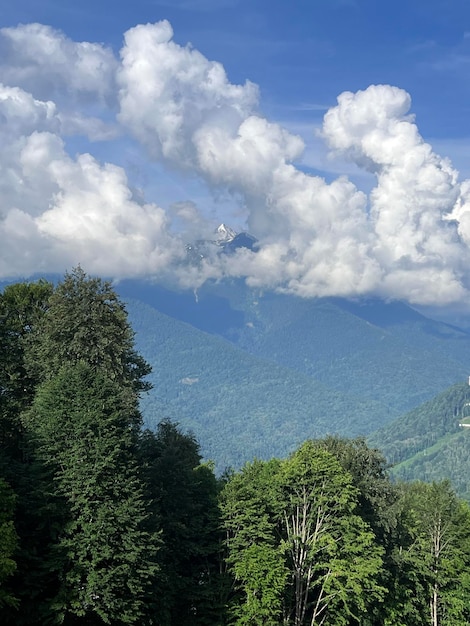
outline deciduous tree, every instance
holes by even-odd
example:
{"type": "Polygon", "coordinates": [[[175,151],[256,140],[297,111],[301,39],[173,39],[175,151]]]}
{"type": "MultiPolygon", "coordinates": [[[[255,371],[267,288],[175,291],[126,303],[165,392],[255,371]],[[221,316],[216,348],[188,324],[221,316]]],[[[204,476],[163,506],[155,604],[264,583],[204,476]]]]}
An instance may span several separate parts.
{"type": "Polygon", "coordinates": [[[246,464],[240,472],[233,474],[227,482],[222,494],[221,505],[226,535],[227,561],[234,578],[235,592],[231,604],[231,611],[236,625],[273,626],[282,623],[285,616],[285,596],[290,576],[285,557],[285,552],[279,532],[279,523],[281,512],[281,505],[279,497],[279,472],[280,462],[274,459],[268,462],[256,461],[246,464]]]}
{"type": "Polygon", "coordinates": [[[101,370],[106,372],[106,376],[121,385],[125,384],[131,386],[136,393],[149,388],[149,384],[143,379],[150,371],[150,367],[134,349],[134,333],[128,321],[125,307],[108,281],[88,276],[79,266],[65,275],[63,281],[59,283],[49,300],[49,305],[45,315],[41,319],[36,340],[29,354],[30,370],[38,372],[42,380],[56,375],[63,365],[84,362],[96,371],[101,370]]]}
{"type": "Polygon", "coordinates": [[[402,505],[405,530],[403,534],[404,541],[400,547],[407,573],[406,581],[413,590],[410,601],[424,615],[423,622],[435,626],[462,626],[470,622],[470,580],[468,574],[470,563],[470,511],[468,505],[457,498],[448,481],[428,484],[419,482],[406,485],[402,485],[403,493],[402,505]]]}
{"type": "Polygon", "coordinates": [[[166,420],[158,425],[156,433],[144,431],[140,444],[140,455],[146,489],[146,496],[150,504],[149,530],[161,532],[162,545],[159,554],[160,571],[153,593],[152,605],[160,626],[194,625],[221,626],[223,609],[219,601],[221,583],[219,558],[221,549],[220,542],[218,498],[218,485],[211,466],[202,462],[198,444],[193,435],[182,433],[176,424],[166,420]]]}
{"type": "Polygon", "coordinates": [[[366,610],[369,599],[373,597],[378,601],[383,595],[383,590],[376,580],[382,564],[380,547],[374,544],[374,536],[369,527],[356,512],[358,491],[352,484],[351,475],[345,471],[331,453],[311,441],[307,441],[288,459],[281,464],[282,501],[283,505],[281,525],[293,580],[293,623],[297,626],[308,624],[348,624],[351,617],[358,619],[366,610]]]}
{"type": "Polygon", "coordinates": [[[60,583],[59,591],[53,600],[53,607],[60,621],[68,622],[73,616],[84,619],[84,623],[140,624],[145,614],[145,602],[156,571],[155,555],[159,540],[143,529],[147,513],[136,458],[136,428],[138,410],[133,392],[82,361],[63,366],[59,372],[41,385],[27,419],[28,427],[35,438],[35,455],[51,469],[57,495],[63,499],[66,511],[51,560],[51,567],[56,568],[60,583]]]}

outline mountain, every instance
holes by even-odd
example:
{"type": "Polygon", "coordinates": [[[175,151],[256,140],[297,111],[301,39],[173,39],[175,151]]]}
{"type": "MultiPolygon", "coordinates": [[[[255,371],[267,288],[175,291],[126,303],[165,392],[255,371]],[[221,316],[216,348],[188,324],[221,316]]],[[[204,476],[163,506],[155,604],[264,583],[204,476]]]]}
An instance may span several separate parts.
{"type": "Polygon", "coordinates": [[[199,239],[186,245],[187,263],[197,265],[206,257],[216,254],[233,254],[238,248],[246,248],[256,252],[258,248],[258,240],[253,236],[245,232],[238,233],[224,224],[220,224],[214,232],[213,238],[209,239],[199,239]]]}
{"type": "Polygon", "coordinates": [[[230,243],[238,235],[234,230],[222,223],[217,228],[215,232],[216,238],[216,243],[219,245],[230,243]]]}
{"type": "Polygon", "coordinates": [[[397,478],[405,480],[421,480],[428,481],[450,479],[459,496],[470,500],[470,428],[460,427],[460,423],[468,421],[470,410],[470,386],[466,382],[454,385],[432,399],[380,429],[367,438],[370,444],[380,448],[392,465],[391,472],[397,478]]]}
{"type": "Polygon", "coordinates": [[[337,298],[304,299],[290,295],[265,293],[250,289],[240,281],[227,281],[207,285],[199,290],[196,299],[193,292],[179,292],[142,282],[125,281],[117,286],[121,295],[145,302],[160,312],[187,323],[195,328],[223,338],[245,352],[307,376],[341,393],[372,400],[387,408],[384,417],[376,417],[380,425],[434,396],[436,392],[466,378],[470,370],[470,334],[455,327],[429,319],[403,303],[389,303],[374,299],[353,302],[337,298]]]}
{"type": "Polygon", "coordinates": [[[371,431],[375,426],[377,418],[388,419],[387,409],[377,402],[359,398],[330,389],[306,375],[247,353],[221,337],[209,334],[166,315],[139,301],[128,299],[127,306],[130,321],[136,332],[136,348],[154,368],[149,378],[154,389],[142,399],[142,408],[147,427],[154,428],[161,419],[168,417],[180,423],[183,428],[194,432],[201,444],[204,456],[214,460],[219,471],[226,466],[238,466],[255,457],[285,456],[306,439],[335,433],[347,436],[371,431]]]}
{"type": "Polygon", "coordinates": [[[240,281],[228,281],[203,287],[198,293],[173,291],[160,285],[131,281],[118,284],[118,291],[129,300],[130,319],[135,329],[139,349],[154,366],[154,392],[143,404],[147,422],[152,425],[164,415],[178,420],[183,427],[192,429],[202,443],[204,454],[216,461],[218,467],[228,464],[237,465],[252,457],[285,456],[301,439],[333,433],[349,436],[368,434],[389,423],[397,424],[393,420],[457,381],[466,380],[470,367],[470,335],[458,328],[427,318],[405,304],[371,299],[353,302],[335,298],[308,300],[285,295],[258,292],[248,288],[240,281]]]}

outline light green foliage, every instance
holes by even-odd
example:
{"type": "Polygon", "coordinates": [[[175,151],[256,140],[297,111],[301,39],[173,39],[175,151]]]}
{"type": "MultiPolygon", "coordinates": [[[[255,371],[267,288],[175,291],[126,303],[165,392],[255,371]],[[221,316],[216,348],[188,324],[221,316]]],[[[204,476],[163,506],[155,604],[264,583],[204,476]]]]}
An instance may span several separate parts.
{"type": "Polygon", "coordinates": [[[357,493],[350,476],[333,456],[316,442],[308,441],[286,461],[255,462],[246,466],[229,480],[223,494],[222,509],[227,536],[228,560],[241,596],[233,611],[238,624],[272,624],[291,623],[300,626],[307,624],[348,624],[350,619],[365,614],[369,601],[382,599],[384,591],[377,582],[383,549],[374,544],[374,536],[369,527],[355,512],[357,493]],[[273,582],[268,573],[268,568],[277,573],[273,582]]]}
{"type": "Polygon", "coordinates": [[[396,547],[401,556],[402,574],[407,575],[409,587],[415,586],[404,607],[404,611],[430,614],[430,621],[422,621],[433,626],[462,626],[470,621],[470,592],[468,571],[470,566],[470,511],[468,505],[457,499],[448,481],[439,483],[414,483],[402,486],[403,493],[401,502],[403,513],[402,523],[405,531],[402,536],[402,545],[396,547]]]}
{"type": "Polygon", "coordinates": [[[233,613],[236,618],[236,626],[277,626],[281,620],[283,607],[282,600],[288,576],[288,572],[279,547],[269,545],[268,543],[261,542],[257,544],[250,544],[244,551],[240,559],[234,564],[233,571],[235,578],[242,587],[245,598],[244,603],[233,606],[233,613]]]}
{"type": "Polygon", "coordinates": [[[284,596],[289,576],[283,549],[278,532],[278,522],[280,514],[280,504],[278,498],[278,481],[279,461],[273,460],[269,462],[254,461],[229,479],[222,493],[221,506],[225,528],[227,535],[226,543],[228,552],[227,561],[234,577],[236,593],[232,603],[232,612],[236,625],[273,626],[280,623],[284,612],[284,596]]]}
{"type": "Polygon", "coordinates": [[[282,526],[294,581],[293,623],[300,626],[304,624],[347,624],[349,617],[364,614],[370,599],[381,600],[384,591],[375,580],[382,564],[381,556],[383,551],[374,544],[374,536],[369,527],[355,512],[358,491],[352,484],[351,475],[344,470],[332,454],[314,442],[308,441],[282,465],[281,474],[283,513],[282,526]]]}
{"type": "Polygon", "coordinates": [[[459,421],[464,412],[464,404],[470,400],[470,388],[466,382],[454,385],[431,399],[382,428],[368,438],[371,443],[379,446],[389,461],[394,464],[399,463],[416,454],[436,444],[441,438],[459,431],[459,421]]]}

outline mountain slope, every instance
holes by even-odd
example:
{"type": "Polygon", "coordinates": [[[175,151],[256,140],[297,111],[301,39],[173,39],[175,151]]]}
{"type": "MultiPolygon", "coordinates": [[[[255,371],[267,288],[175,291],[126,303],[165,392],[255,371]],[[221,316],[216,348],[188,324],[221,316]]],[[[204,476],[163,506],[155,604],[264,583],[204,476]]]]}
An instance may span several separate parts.
{"type": "Polygon", "coordinates": [[[297,318],[282,325],[273,322],[273,311],[278,319],[284,315],[286,298],[271,295],[258,300],[258,325],[265,321],[263,331],[249,338],[249,331],[245,329],[240,344],[255,354],[273,357],[277,362],[305,372],[331,387],[373,399],[389,406],[392,411],[402,412],[415,406],[434,395],[437,389],[443,389],[466,376],[470,368],[470,336],[462,331],[426,319],[408,307],[401,306],[410,314],[407,319],[396,306],[374,302],[352,310],[346,301],[326,299],[306,302],[297,305],[297,318]],[[368,316],[374,308],[378,318],[370,322],[368,316]],[[393,323],[387,316],[394,317],[393,323]]]}
{"type": "Polygon", "coordinates": [[[155,389],[141,402],[147,426],[152,427],[165,416],[175,419],[186,429],[191,429],[199,439],[205,456],[214,460],[220,470],[227,465],[238,465],[255,457],[285,456],[305,439],[331,433],[347,435],[365,434],[373,430],[377,422],[384,423],[391,417],[379,403],[360,399],[332,390],[303,374],[246,353],[222,338],[205,333],[189,325],[173,319],[138,301],[128,300],[127,305],[130,321],[136,332],[136,348],[154,367],[150,379],[155,389]]]}
{"type": "Polygon", "coordinates": [[[412,411],[388,424],[368,437],[369,443],[380,448],[384,453],[389,462],[393,464],[392,473],[398,478],[406,480],[422,480],[429,481],[450,478],[458,494],[470,500],[470,429],[459,427],[459,423],[469,414],[470,386],[466,382],[457,384],[412,411]]]}
{"type": "Polygon", "coordinates": [[[392,468],[392,475],[401,480],[420,480],[428,482],[449,479],[458,495],[470,502],[470,433],[468,429],[461,429],[460,431],[440,440],[433,446],[426,449],[392,468]]]}
{"type": "Polygon", "coordinates": [[[213,285],[208,284],[195,295],[189,292],[175,292],[147,284],[125,283],[119,286],[121,293],[143,300],[160,311],[210,333],[220,335],[245,351],[307,375],[338,391],[373,400],[388,407],[391,416],[397,416],[434,396],[437,390],[444,389],[467,376],[470,369],[470,335],[460,329],[428,319],[403,303],[385,303],[376,299],[352,302],[337,298],[303,299],[288,295],[261,293],[248,288],[240,281],[227,281],[213,285]]]}

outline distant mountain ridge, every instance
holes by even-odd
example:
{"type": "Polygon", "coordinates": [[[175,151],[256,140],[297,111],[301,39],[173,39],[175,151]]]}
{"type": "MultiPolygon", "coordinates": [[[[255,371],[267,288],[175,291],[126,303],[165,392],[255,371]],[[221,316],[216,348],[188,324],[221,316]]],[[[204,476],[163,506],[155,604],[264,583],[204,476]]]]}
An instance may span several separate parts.
{"type": "Polygon", "coordinates": [[[136,300],[127,300],[130,323],[136,331],[136,347],[152,366],[153,371],[149,378],[154,389],[142,399],[142,407],[146,423],[152,429],[165,416],[181,423],[182,428],[192,430],[200,442],[204,455],[214,460],[220,471],[226,466],[238,466],[255,457],[285,456],[307,438],[319,437],[327,433],[350,435],[370,432],[375,426],[374,416],[389,417],[386,408],[374,401],[358,398],[333,390],[301,373],[247,353],[220,337],[206,333],[166,315],[136,300]]]}
{"type": "Polygon", "coordinates": [[[293,296],[259,292],[248,288],[242,281],[227,281],[207,285],[199,290],[197,300],[192,292],[178,292],[156,285],[135,281],[124,281],[117,287],[121,294],[145,302],[157,310],[203,331],[221,336],[242,350],[313,378],[328,387],[356,397],[369,398],[388,408],[389,416],[397,416],[434,396],[436,392],[466,378],[470,370],[470,334],[446,324],[427,318],[403,303],[387,303],[374,299],[352,302],[340,298],[304,299],[293,296]]]}
{"type": "Polygon", "coordinates": [[[467,378],[470,367],[470,336],[465,331],[427,318],[403,303],[388,303],[373,299],[352,302],[337,298],[306,300],[290,296],[261,292],[247,288],[242,281],[227,281],[202,287],[196,299],[193,293],[173,291],[160,285],[125,281],[118,286],[121,295],[131,298],[129,308],[139,347],[160,373],[154,380],[155,392],[144,404],[145,417],[153,423],[162,411],[196,432],[206,454],[221,464],[238,464],[253,457],[282,456],[289,452],[297,439],[334,433],[349,436],[369,434],[433,397],[439,391],[467,378]],[[178,380],[186,380],[177,392],[164,379],[173,368],[178,374],[178,380]],[[148,322],[138,324],[134,312],[145,303],[148,322]],[[155,336],[149,342],[149,328],[161,328],[164,319],[165,337],[155,336]],[[189,351],[180,343],[183,335],[195,343],[189,351]],[[164,354],[171,348],[171,359],[162,358],[164,354]],[[182,367],[189,356],[190,369],[182,367]]]}

